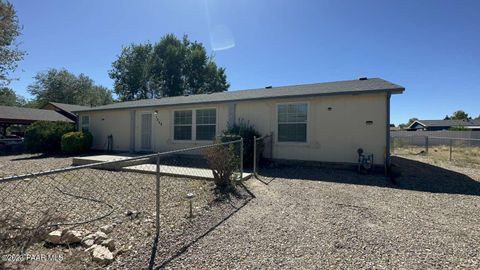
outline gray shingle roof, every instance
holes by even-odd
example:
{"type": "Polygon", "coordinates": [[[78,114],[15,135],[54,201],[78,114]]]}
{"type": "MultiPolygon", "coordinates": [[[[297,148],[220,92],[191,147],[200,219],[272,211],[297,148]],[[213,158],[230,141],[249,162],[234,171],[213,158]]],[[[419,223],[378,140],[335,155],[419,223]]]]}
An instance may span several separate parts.
{"type": "Polygon", "coordinates": [[[49,102],[49,103],[58,108],[64,111],[71,113],[75,111],[87,109],[91,108],[88,106],[84,106],[72,104],[59,103],[55,102],[49,102]]]}
{"type": "Polygon", "coordinates": [[[48,110],[28,108],[8,106],[0,106],[0,120],[9,120],[32,121],[55,121],[74,122],[66,117],[52,110],[48,110]]]}
{"type": "MultiPolygon", "coordinates": [[[[476,119],[478,120],[419,120],[415,121],[417,122],[424,125],[428,127],[440,127],[461,126],[480,126],[480,119],[476,119]]],[[[411,124],[413,125],[415,122],[411,124]]]]}
{"type": "Polygon", "coordinates": [[[247,90],[231,91],[185,96],[168,97],[159,99],[148,99],[116,103],[102,106],[94,107],[88,109],[76,110],[74,111],[89,111],[136,108],[156,106],[168,106],[192,104],[207,103],[215,103],[235,101],[253,100],[273,98],[283,98],[309,96],[355,94],[377,92],[381,92],[400,93],[404,91],[404,87],[400,86],[379,78],[373,78],[365,80],[355,80],[310,84],[276,87],[268,89],[263,88],[247,90]]]}

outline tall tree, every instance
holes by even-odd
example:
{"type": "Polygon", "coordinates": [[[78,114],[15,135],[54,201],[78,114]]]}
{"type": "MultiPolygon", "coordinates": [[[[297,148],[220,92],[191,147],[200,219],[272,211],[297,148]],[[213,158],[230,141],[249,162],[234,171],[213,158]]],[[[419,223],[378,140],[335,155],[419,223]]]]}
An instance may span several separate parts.
{"type": "Polygon", "coordinates": [[[112,69],[109,73],[110,77],[115,80],[114,87],[114,91],[122,101],[140,99],[145,99],[151,97],[150,86],[151,86],[150,65],[153,47],[151,44],[147,43],[148,44],[133,45],[123,48],[121,53],[117,60],[112,65],[112,69]]]}
{"type": "Polygon", "coordinates": [[[413,117],[415,118],[410,118],[408,122],[404,124],[400,124],[399,127],[402,128],[406,128],[411,125],[411,124],[417,120],[419,119],[417,118],[413,117]]]}
{"type": "Polygon", "coordinates": [[[450,119],[455,120],[468,120],[472,118],[470,117],[469,117],[468,113],[465,112],[461,110],[457,110],[459,111],[454,112],[450,118],[450,119]]]}
{"type": "Polygon", "coordinates": [[[114,81],[114,90],[121,100],[133,100],[160,97],[227,91],[229,87],[224,68],[219,68],[215,63],[213,57],[207,55],[206,49],[200,42],[190,41],[186,35],[181,40],[172,34],[168,34],[155,44],[133,44],[124,48],[118,58],[112,65],[109,75],[114,81]]]}
{"type": "Polygon", "coordinates": [[[17,62],[23,59],[25,52],[20,50],[17,44],[14,43],[16,39],[20,34],[20,28],[19,21],[14,8],[12,4],[7,1],[0,0],[0,86],[5,86],[9,84],[11,80],[10,75],[17,67],[17,62]]]}
{"type": "Polygon", "coordinates": [[[26,100],[21,96],[17,95],[16,94],[13,90],[7,87],[0,87],[0,105],[7,106],[22,106],[26,104],[26,100]]]}
{"type": "Polygon", "coordinates": [[[92,79],[83,74],[77,76],[64,69],[59,70],[55,69],[50,69],[49,71],[39,73],[34,77],[35,82],[28,86],[28,90],[34,97],[34,103],[41,107],[49,102],[56,102],[89,106],[95,106],[108,104],[113,102],[112,94],[111,91],[104,87],[95,85],[92,79]]]}

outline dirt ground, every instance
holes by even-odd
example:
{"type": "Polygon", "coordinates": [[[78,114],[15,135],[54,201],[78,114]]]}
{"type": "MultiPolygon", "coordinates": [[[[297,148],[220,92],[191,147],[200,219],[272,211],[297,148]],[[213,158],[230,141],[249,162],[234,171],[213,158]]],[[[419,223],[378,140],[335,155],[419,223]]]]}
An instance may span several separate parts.
{"type": "Polygon", "coordinates": [[[409,145],[398,145],[398,143],[394,150],[395,155],[410,157],[416,160],[416,156],[425,156],[424,160],[433,164],[440,164],[448,162],[450,164],[452,164],[458,167],[469,167],[480,168],[480,147],[471,146],[469,147],[463,145],[461,146],[457,144],[452,144],[452,149],[451,162],[450,159],[450,149],[449,145],[440,145],[430,146],[427,154],[425,147],[409,145]]]}

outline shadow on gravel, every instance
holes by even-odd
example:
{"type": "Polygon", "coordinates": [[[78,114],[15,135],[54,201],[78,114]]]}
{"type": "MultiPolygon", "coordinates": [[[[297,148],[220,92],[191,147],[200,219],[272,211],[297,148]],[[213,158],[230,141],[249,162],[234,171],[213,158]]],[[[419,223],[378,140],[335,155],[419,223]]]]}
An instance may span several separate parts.
{"type": "Polygon", "coordinates": [[[300,180],[306,180],[330,182],[349,184],[373,186],[426,192],[439,193],[474,195],[480,196],[480,182],[473,179],[466,175],[429,164],[399,157],[392,157],[392,162],[393,166],[391,179],[379,174],[372,174],[362,175],[354,171],[316,167],[310,167],[304,166],[275,168],[262,170],[261,176],[265,178],[270,178],[300,180]]]}
{"type": "MultiPolygon", "coordinates": [[[[189,247],[193,245],[213,231],[245,206],[256,196],[244,185],[240,184],[243,189],[249,194],[249,198],[242,203],[239,207],[234,207],[234,210],[224,217],[219,221],[210,227],[203,233],[199,235],[192,240],[181,247],[177,249],[175,253],[167,258],[163,259],[158,258],[161,262],[155,264],[155,267],[151,268],[153,265],[149,265],[149,269],[156,269],[154,270],[164,269],[169,263],[177,258],[187,251],[189,247]]],[[[152,251],[152,258],[155,263],[155,255],[153,255],[156,251],[156,243],[154,243],[154,247],[152,251]]],[[[236,197],[238,196],[234,195],[236,197]]]]}
{"type": "Polygon", "coordinates": [[[399,157],[392,157],[392,162],[395,166],[393,169],[394,179],[397,184],[397,188],[435,193],[460,194],[480,196],[480,182],[473,179],[468,176],[461,173],[418,161],[399,157]]]}

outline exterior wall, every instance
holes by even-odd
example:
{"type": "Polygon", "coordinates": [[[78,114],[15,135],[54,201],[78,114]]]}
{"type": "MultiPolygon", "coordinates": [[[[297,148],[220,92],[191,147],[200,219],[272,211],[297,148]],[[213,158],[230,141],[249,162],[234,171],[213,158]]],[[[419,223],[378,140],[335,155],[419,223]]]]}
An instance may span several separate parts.
{"type": "Polygon", "coordinates": [[[89,112],[79,113],[79,125],[80,129],[82,125],[82,116],[86,115],[90,116],[90,120],[89,129],[93,136],[93,149],[103,150],[107,150],[107,138],[109,135],[113,135],[113,151],[129,151],[130,133],[130,110],[113,110],[111,111],[107,111],[89,112]]]}
{"type": "Polygon", "coordinates": [[[357,163],[357,148],[363,148],[365,152],[374,154],[374,164],[383,164],[386,156],[387,135],[386,94],[369,95],[329,96],[299,99],[257,101],[238,103],[236,112],[237,118],[247,120],[254,125],[263,134],[274,132],[273,159],[283,159],[349,163],[357,163]],[[307,143],[292,143],[278,142],[277,133],[277,104],[299,102],[308,104],[307,143]],[[373,121],[372,125],[367,125],[365,121],[373,121]]]}
{"type": "MultiPolygon", "coordinates": [[[[173,141],[173,114],[174,110],[209,108],[217,108],[217,119],[216,132],[218,136],[226,127],[232,115],[232,108],[236,108],[234,114],[237,121],[242,119],[254,125],[261,134],[274,133],[273,158],[280,159],[349,163],[357,163],[357,148],[363,148],[365,152],[374,154],[374,164],[383,164],[385,160],[387,141],[387,94],[366,94],[362,95],[346,95],[288,99],[276,99],[236,102],[234,106],[230,103],[209,104],[166,107],[155,107],[135,110],[135,150],[140,152],[141,136],[141,114],[146,113],[152,113],[152,151],[165,151],[208,144],[212,141],[173,141]],[[290,143],[278,142],[277,133],[277,104],[299,102],[308,103],[307,143],[290,143]],[[365,121],[373,121],[368,126],[365,121]]],[[[108,134],[113,134],[114,140],[114,150],[129,151],[130,143],[131,110],[114,110],[82,113],[80,115],[90,115],[90,129],[94,137],[94,149],[106,149],[106,142],[108,134]]]]}
{"type": "Polygon", "coordinates": [[[217,115],[216,134],[219,135],[222,130],[226,129],[228,120],[228,106],[225,102],[220,104],[192,105],[185,106],[165,107],[154,107],[146,109],[139,109],[136,111],[135,130],[135,149],[138,151],[142,151],[141,147],[141,115],[145,113],[150,113],[154,116],[152,117],[153,137],[153,142],[152,140],[153,151],[166,151],[210,144],[213,142],[209,141],[173,141],[173,115],[175,110],[184,110],[208,108],[216,108],[217,115]],[[155,115],[155,110],[158,113],[155,115]]]}

